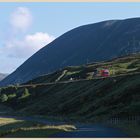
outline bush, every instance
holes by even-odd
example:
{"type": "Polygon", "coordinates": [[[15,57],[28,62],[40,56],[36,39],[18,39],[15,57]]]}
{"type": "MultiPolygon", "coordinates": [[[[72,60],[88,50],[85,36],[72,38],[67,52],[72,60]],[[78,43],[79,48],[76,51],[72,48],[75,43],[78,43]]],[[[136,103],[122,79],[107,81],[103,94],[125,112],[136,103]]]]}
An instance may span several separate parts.
{"type": "Polygon", "coordinates": [[[26,88],[25,88],[24,92],[20,98],[18,99],[22,99],[27,97],[30,96],[29,90],[26,88]]]}
{"type": "Polygon", "coordinates": [[[8,96],[6,94],[2,94],[0,97],[1,102],[6,102],[8,100],[8,96]]]}
{"type": "Polygon", "coordinates": [[[14,92],[13,94],[9,94],[8,97],[10,99],[16,97],[16,94],[14,92]]]}

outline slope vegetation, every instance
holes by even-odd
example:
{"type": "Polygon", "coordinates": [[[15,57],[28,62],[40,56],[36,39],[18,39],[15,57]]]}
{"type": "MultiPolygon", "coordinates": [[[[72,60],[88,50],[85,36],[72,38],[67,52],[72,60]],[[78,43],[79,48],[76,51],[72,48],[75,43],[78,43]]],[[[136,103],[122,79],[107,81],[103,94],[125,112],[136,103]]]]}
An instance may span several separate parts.
{"type": "Polygon", "coordinates": [[[38,78],[28,82],[23,85],[10,86],[1,88],[0,93],[0,104],[5,106],[9,106],[17,112],[22,114],[35,115],[41,115],[67,117],[71,119],[92,121],[105,120],[111,119],[113,117],[118,117],[125,118],[128,116],[140,116],[140,94],[140,55],[138,54],[129,56],[116,59],[111,61],[94,64],[90,64],[85,66],[77,67],[69,67],[55,73],[48,75],[42,76],[38,78]],[[114,71],[109,78],[89,77],[89,73],[96,67],[100,68],[106,66],[110,67],[110,71],[114,71]],[[75,79],[80,77],[82,79],[70,81],[69,80],[70,77],[74,77],[75,79]]]}
{"type": "Polygon", "coordinates": [[[93,73],[94,69],[97,69],[99,71],[102,69],[106,68],[109,69],[110,73],[110,76],[114,76],[114,77],[118,75],[123,75],[136,73],[140,72],[140,54],[138,53],[139,54],[135,54],[127,56],[114,59],[109,61],[97,63],[93,63],[85,65],[79,66],[75,66],[67,67],[54,73],[46,75],[43,75],[27,82],[23,84],[33,84],[48,83],[55,82],[70,81],[71,79],[71,77],[74,81],[77,80],[87,79],[88,80],[93,79],[100,78],[100,75],[96,76],[95,77],[93,73]]]}

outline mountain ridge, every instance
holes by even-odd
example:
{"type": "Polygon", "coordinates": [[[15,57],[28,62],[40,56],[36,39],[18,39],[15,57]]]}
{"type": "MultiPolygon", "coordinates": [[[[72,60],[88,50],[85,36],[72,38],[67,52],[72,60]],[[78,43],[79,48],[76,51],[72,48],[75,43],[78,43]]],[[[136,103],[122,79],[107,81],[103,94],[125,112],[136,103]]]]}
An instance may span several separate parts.
{"type": "Polygon", "coordinates": [[[139,26],[140,28],[140,18],[132,18],[134,19],[116,20],[112,20],[104,21],[97,23],[85,25],[75,28],[65,33],[46,46],[41,49],[32,56],[26,61],[10,75],[0,83],[1,86],[11,84],[22,83],[44,74],[51,73],[67,66],[76,65],[80,65],[92,62],[98,62],[111,59],[117,57],[128,54],[135,53],[140,51],[140,39],[139,35],[140,31],[139,26]]]}

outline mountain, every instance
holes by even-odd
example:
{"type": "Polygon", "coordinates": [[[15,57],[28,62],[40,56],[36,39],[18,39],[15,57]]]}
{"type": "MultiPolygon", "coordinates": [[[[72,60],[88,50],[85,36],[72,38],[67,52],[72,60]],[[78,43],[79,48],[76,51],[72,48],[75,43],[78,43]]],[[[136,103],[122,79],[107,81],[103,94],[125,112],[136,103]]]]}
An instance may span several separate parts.
{"type": "Polygon", "coordinates": [[[4,74],[0,73],[0,81],[4,79],[8,74],[4,74]]]}
{"type": "Polygon", "coordinates": [[[137,52],[140,52],[140,18],[132,18],[134,19],[117,20],[113,20],[105,21],[97,23],[81,26],[70,31],[64,34],[40,50],[32,56],[11,74],[6,78],[2,81],[0,83],[1,86],[18,83],[23,83],[41,75],[47,74],[63,68],[67,66],[71,66],[80,65],[92,62],[97,62],[102,61],[109,60],[116,57],[137,52]]]}

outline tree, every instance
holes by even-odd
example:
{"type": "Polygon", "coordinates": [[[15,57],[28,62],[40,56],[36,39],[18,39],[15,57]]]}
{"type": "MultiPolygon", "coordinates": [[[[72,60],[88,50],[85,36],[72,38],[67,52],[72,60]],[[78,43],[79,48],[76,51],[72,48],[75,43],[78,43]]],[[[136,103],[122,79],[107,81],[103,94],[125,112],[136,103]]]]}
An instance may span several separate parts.
{"type": "Polygon", "coordinates": [[[29,96],[30,96],[29,90],[26,88],[25,87],[24,92],[20,98],[21,99],[25,98],[29,96]]]}
{"type": "Polygon", "coordinates": [[[0,97],[1,102],[6,102],[8,100],[8,96],[6,94],[2,94],[0,97]]]}

